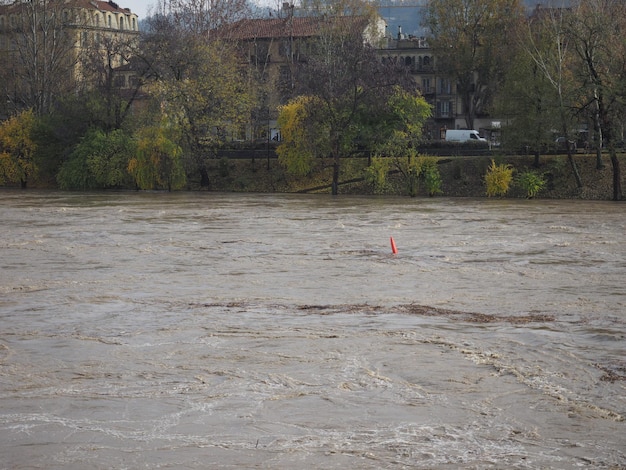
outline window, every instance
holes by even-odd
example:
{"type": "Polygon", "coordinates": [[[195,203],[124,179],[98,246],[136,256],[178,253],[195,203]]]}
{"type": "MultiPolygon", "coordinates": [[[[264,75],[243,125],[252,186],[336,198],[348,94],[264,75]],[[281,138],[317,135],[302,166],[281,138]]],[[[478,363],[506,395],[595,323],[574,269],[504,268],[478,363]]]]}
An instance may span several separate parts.
{"type": "Polygon", "coordinates": [[[451,113],[451,105],[450,101],[439,101],[441,102],[437,102],[437,117],[450,117],[451,113]]]}
{"type": "Polygon", "coordinates": [[[452,88],[450,80],[442,78],[439,82],[439,93],[444,94],[451,94],[452,90],[452,88]]]}
{"type": "Polygon", "coordinates": [[[422,81],[422,88],[424,93],[431,93],[431,79],[429,78],[423,78],[422,81]]]}
{"type": "Polygon", "coordinates": [[[123,30],[124,28],[124,18],[122,17],[120,17],[119,22],[119,29],[123,30]]]}
{"type": "Polygon", "coordinates": [[[109,28],[112,27],[112,20],[111,15],[108,15],[108,26],[109,28]]]}

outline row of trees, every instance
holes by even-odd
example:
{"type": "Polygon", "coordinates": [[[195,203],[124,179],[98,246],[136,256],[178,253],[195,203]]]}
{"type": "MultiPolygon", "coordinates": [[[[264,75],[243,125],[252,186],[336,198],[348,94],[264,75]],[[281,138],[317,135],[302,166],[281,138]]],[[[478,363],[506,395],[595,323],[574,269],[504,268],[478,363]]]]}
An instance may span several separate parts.
{"type": "MultiPolygon", "coordinates": [[[[473,121],[476,116],[486,114],[503,118],[503,142],[512,148],[527,146],[534,150],[536,166],[542,149],[558,135],[575,142],[581,122],[589,125],[591,132],[583,140],[596,151],[597,169],[603,168],[603,150],[608,148],[613,170],[613,194],[616,201],[622,198],[621,173],[615,145],[624,141],[624,126],[626,116],[626,3],[620,0],[589,0],[567,3],[568,8],[539,8],[528,18],[517,0],[436,0],[429,3],[425,22],[432,33],[430,40],[441,71],[455,79],[461,96],[468,128],[474,128],[473,121]]],[[[566,148],[573,173],[580,188],[582,182],[572,155],[573,145],[566,148]]]]}
{"type": "MultiPolygon", "coordinates": [[[[215,34],[222,26],[252,15],[246,0],[163,0],[147,23],[140,42],[109,38],[88,49],[76,59],[85,71],[70,85],[50,67],[34,66],[44,61],[41,49],[24,47],[20,77],[9,77],[10,67],[2,67],[1,84],[17,117],[5,122],[0,130],[0,181],[20,181],[24,187],[35,174],[54,175],[60,187],[77,189],[136,186],[143,188],[181,189],[191,179],[209,187],[208,160],[245,124],[268,117],[265,87],[277,86],[260,80],[259,71],[244,64],[235,43],[215,34]],[[138,79],[130,87],[119,87],[116,63],[127,63],[138,79]],[[18,79],[30,86],[18,96],[9,89],[18,79]],[[17,133],[28,138],[18,145],[8,143],[17,133]]],[[[473,129],[476,116],[503,116],[503,143],[516,147],[527,145],[534,149],[537,165],[542,147],[553,138],[553,131],[569,137],[581,120],[592,124],[598,167],[603,167],[603,149],[608,147],[614,174],[614,199],[621,199],[621,175],[614,145],[622,138],[626,101],[626,10],[621,0],[587,0],[568,10],[541,9],[529,21],[519,0],[430,0],[425,15],[438,71],[452,78],[462,99],[467,126],[473,129]]],[[[278,149],[279,160],[288,170],[305,175],[321,159],[333,167],[332,188],[337,193],[342,158],[363,147],[377,155],[413,158],[430,111],[407,70],[400,65],[379,60],[374,49],[363,41],[363,23],[334,21],[326,24],[305,62],[294,64],[290,93],[293,99],[280,108],[279,122],[283,139],[278,149]]],[[[374,5],[360,0],[319,1],[307,1],[308,14],[332,17],[374,18],[374,5]]],[[[42,8],[30,16],[45,16],[56,0],[38,0],[27,4],[42,8]]],[[[569,158],[575,176],[582,185],[570,149],[569,158]]]]}

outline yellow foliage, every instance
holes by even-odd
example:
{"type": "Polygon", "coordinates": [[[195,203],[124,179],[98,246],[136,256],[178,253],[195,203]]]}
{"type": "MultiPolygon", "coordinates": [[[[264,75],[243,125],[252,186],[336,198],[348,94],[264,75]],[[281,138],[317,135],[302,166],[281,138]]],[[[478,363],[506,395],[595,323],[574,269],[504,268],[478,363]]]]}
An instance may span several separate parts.
{"type": "Polygon", "coordinates": [[[485,178],[487,196],[503,196],[508,192],[513,179],[513,174],[514,170],[512,166],[504,164],[497,165],[493,159],[492,162],[487,171],[485,178]]]}
{"type": "Polygon", "coordinates": [[[36,147],[31,135],[35,124],[35,117],[32,110],[27,110],[3,122],[0,126],[0,182],[20,182],[24,187],[29,177],[37,172],[37,167],[34,161],[34,154],[36,147]]]}
{"type": "Polygon", "coordinates": [[[316,155],[316,149],[320,145],[317,136],[319,129],[315,129],[313,123],[308,120],[312,109],[319,104],[316,97],[308,96],[299,96],[279,108],[278,124],[281,129],[282,142],[277,149],[278,161],[286,167],[289,173],[302,176],[310,172],[312,167],[313,159],[316,155]]]}

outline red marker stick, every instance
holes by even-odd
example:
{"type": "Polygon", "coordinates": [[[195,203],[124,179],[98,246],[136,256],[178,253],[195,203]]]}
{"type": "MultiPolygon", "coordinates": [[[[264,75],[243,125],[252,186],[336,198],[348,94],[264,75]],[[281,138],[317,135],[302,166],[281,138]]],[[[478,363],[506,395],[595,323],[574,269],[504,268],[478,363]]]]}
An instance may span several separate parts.
{"type": "Polygon", "coordinates": [[[393,237],[390,237],[390,240],[392,252],[393,254],[397,254],[397,248],[394,240],[393,237]]]}

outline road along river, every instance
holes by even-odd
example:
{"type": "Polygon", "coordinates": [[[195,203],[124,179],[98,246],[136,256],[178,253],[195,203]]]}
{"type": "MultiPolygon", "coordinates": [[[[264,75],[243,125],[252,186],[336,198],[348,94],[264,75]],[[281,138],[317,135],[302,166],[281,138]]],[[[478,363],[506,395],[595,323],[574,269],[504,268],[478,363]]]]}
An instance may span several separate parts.
{"type": "Polygon", "coordinates": [[[177,468],[319,468],[521,469],[626,468],[626,211],[623,205],[609,202],[448,199],[197,193],[80,193],[2,191],[0,197],[0,468],[177,468]],[[394,238],[399,253],[391,253],[390,237],[394,238]]]}

